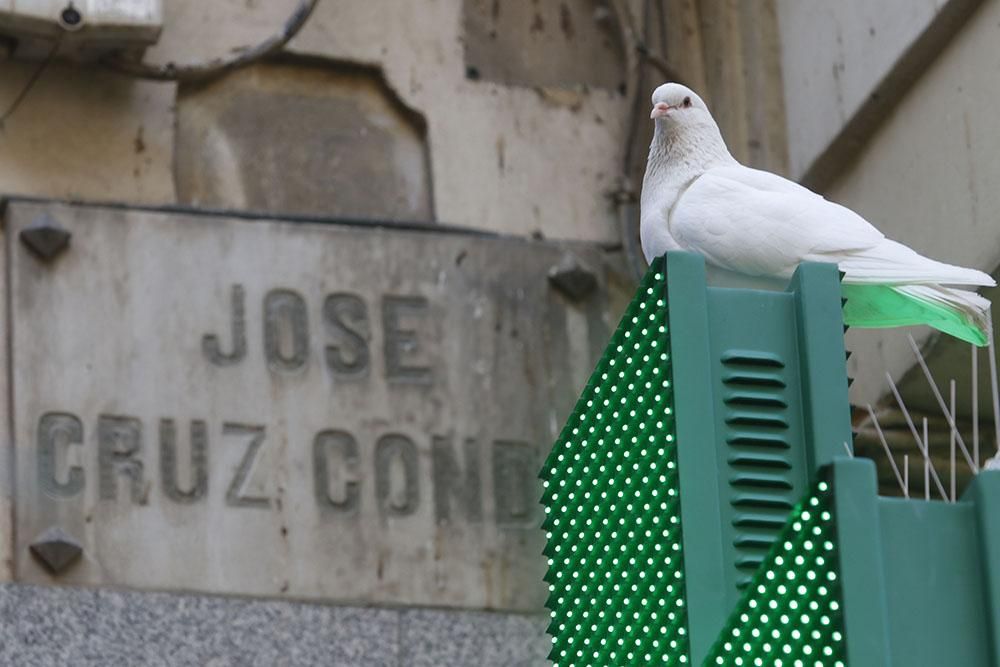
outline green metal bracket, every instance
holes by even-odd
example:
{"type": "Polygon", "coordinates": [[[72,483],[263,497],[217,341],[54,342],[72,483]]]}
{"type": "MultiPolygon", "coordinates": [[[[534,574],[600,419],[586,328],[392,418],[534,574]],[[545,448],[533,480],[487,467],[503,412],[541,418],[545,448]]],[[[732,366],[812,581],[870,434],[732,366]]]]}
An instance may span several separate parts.
{"type": "Polygon", "coordinates": [[[838,542],[845,561],[841,573],[843,596],[845,600],[845,630],[849,638],[848,649],[848,663],[854,667],[892,665],[891,659],[887,610],[887,592],[880,574],[884,568],[881,530],[879,524],[877,489],[873,462],[864,458],[836,462],[832,473],[836,491],[836,512],[838,520],[838,542]]]}
{"type": "Polygon", "coordinates": [[[1000,644],[1000,515],[1000,472],[986,470],[977,476],[963,497],[956,503],[877,497],[874,465],[868,460],[836,461],[834,471],[846,634],[848,638],[848,663],[853,667],[928,667],[946,665],[985,667],[998,664],[1000,644]]]}
{"type": "Polygon", "coordinates": [[[987,606],[986,628],[985,639],[989,641],[989,656],[993,665],[1000,664],[1000,513],[1000,471],[982,471],[962,498],[963,502],[971,502],[975,507],[975,519],[979,542],[978,560],[983,570],[982,590],[987,606]]]}

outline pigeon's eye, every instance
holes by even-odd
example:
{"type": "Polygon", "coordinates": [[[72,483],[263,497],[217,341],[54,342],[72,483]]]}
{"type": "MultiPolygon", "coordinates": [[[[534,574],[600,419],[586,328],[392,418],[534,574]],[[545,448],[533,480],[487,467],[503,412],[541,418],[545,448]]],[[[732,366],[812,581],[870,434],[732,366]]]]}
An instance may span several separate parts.
{"type": "Polygon", "coordinates": [[[691,98],[688,96],[683,99],[682,104],[683,108],[687,108],[691,107],[692,101],[691,103],[691,98]]]}

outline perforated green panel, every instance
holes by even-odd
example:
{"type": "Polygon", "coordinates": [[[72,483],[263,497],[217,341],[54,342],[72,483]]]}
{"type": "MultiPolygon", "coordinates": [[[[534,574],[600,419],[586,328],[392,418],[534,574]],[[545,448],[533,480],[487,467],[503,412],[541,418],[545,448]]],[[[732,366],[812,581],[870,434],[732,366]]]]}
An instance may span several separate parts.
{"type": "Polygon", "coordinates": [[[850,440],[839,282],[835,265],[800,265],[786,293],[708,287],[702,258],[668,252],[669,288],[665,285],[663,261],[654,263],[543,468],[551,623],[552,659],[558,666],[684,664],[792,667],[864,666],[1000,665],[1000,614],[996,614],[1000,578],[989,566],[1000,561],[1000,526],[990,509],[1000,505],[1000,473],[983,472],[959,503],[940,503],[878,497],[873,462],[846,458],[844,444],[850,440]]]}
{"type": "Polygon", "coordinates": [[[705,664],[788,667],[843,667],[846,662],[846,649],[833,494],[828,481],[818,481],[810,495],[797,505],[783,531],[714,645],[705,664]]]}
{"type": "Polygon", "coordinates": [[[656,261],[648,272],[547,460],[542,471],[547,545],[550,623],[553,645],[550,658],[558,667],[653,664],[689,664],[678,482],[663,260],[656,261]]]}

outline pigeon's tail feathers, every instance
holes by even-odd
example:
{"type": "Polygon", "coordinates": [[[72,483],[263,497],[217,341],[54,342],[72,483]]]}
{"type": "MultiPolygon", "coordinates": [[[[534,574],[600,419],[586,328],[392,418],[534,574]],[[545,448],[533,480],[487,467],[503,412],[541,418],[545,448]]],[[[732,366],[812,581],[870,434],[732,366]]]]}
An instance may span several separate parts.
{"type": "Polygon", "coordinates": [[[895,287],[896,291],[918,301],[937,305],[961,316],[964,325],[971,326],[974,331],[973,340],[967,340],[983,347],[988,344],[991,321],[990,312],[991,302],[987,299],[972,291],[929,285],[909,285],[895,287]]]}
{"type": "Polygon", "coordinates": [[[857,285],[843,284],[842,289],[846,302],[844,306],[844,321],[849,326],[868,328],[881,328],[924,324],[977,346],[986,346],[989,340],[990,322],[990,301],[974,292],[933,285],[857,285]]]}
{"type": "Polygon", "coordinates": [[[838,259],[838,267],[845,273],[844,282],[850,284],[918,284],[980,286],[996,286],[995,280],[982,271],[947,264],[926,258],[904,245],[886,239],[872,247],[856,250],[838,259]]]}

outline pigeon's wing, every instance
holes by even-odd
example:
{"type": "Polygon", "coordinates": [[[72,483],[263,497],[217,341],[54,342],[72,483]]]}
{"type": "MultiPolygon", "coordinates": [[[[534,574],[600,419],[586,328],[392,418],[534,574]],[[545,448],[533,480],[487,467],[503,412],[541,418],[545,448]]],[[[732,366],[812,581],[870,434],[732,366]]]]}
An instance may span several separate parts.
{"type": "Polygon", "coordinates": [[[859,215],[777,175],[736,165],[711,169],[693,182],[678,200],[670,218],[672,236],[686,249],[701,253],[713,264],[745,274],[789,277],[801,261],[834,262],[844,273],[846,283],[881,284],[937,283],[963,285],[994,285],[994,281],[984,273],[931,260],[903,245],[887,238],[859,215]]]}
{"type": "Polygon", "coordinates": [[[669,251],[683,250],[682,246],[672,237],[668,223],[669,207],[658,200],[643,201],[641,208],[640,227],[640,234],[642,249],[648,263],[652,263],[653,259],[660,256],[669,251]]]}
{"type": "Polygon", "coordinates": [[[905,284],[996,285],[995,281],[985,273],[928,259],[902,244],[888,239],[858,214],[776,174],[737,165],[711,169],[695,180],[678,199],[669,220],[671,235],[685,249],[701,253],[713,264],[729,270],[756,276],[789,277],[802,261],[835,262],[845,274],[844,282],[856,284],[905,284]]]}
{"type": "Polygon", "coordinates": [[[753,275],[789,276],[800,262],[809,259],[837,262],[850,253],[875,248],[885,237],[864,219],[848,209],[828,201],[807,189],[777,175],[740,166],[711,168],[691,184],[678,200],[669,219],[672,236],[685,248],[701,253],[712,263],[727,269],[753,275]],[[831,256],[824,260],[818,257],[831,256]]]}

